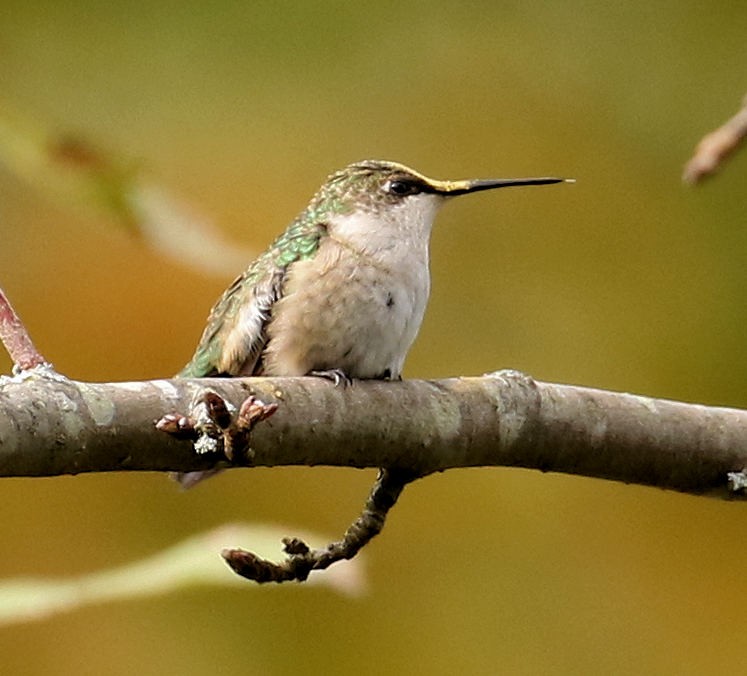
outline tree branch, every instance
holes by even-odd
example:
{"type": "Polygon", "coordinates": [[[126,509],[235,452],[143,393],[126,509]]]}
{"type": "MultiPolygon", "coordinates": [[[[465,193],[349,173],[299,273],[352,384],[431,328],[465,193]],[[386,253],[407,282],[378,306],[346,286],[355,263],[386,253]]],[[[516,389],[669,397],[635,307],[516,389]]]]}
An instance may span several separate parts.
{"type": "Polygon", "coordinates": [[[96,384],[72,381],[58,375],[33,372],[0,380],[0,476],[37,476],[125,470],[192,471],[231,465],[319,465],[402,468],[418,476],[457,467],[513,466],[602,478],[699,494],[716,491],[725,498],[740,480],[728,474],[747,468],[747,411],[696,405],[580,387],[542,383],[515,371],[503,371],[482,377],[400,382],[356,381],[351,388],[339,388],[318,378],[177,379],[127,383],[96,384]],[[250,395],[279,409],[250,432],[250,453],[239,454],[231,463],[221,452],[196,453],[191,440],[181,440],[156,429],[155,423],[167,414],[186,412],[208,387],[237,412],[250,395]]]}
{"type": "Polygon", "coordinates": [[[718,128],[704,136],[698,144],[692,157],[687,163],[683,171],[683,181],[694,185],[717,172],[726,159],[740,147],[747,136],[747,95],[743,99],[741,109],[733,116],[718,128]]]}
{"type": "Polygon", "coordinates": [[[30,369],[47,364],[34,345],[27,331],[4,292],[0,288],[0,340],[7,350],[14,363],[14,368],[19,371],[30,369]]]}
{"type": "Polygon", "coordinates": [[[304,541],[298,538],[283,538],[284,551],[289,555],[284,562],[278,564],[241,549],[224,549],[222,555],[226,562],[237,574],[257,582],[266,582],[305,581],[312,570],[324,570],[334,563],[344,559],[352,559],[370,540],[381,532],[389,510],[393,507],[405,486],[414,479],[413,475],[405,470],[381,469],[362,513],[348,529],[340,541],[334,542],[321,549],[312,550],[304,541]]]}

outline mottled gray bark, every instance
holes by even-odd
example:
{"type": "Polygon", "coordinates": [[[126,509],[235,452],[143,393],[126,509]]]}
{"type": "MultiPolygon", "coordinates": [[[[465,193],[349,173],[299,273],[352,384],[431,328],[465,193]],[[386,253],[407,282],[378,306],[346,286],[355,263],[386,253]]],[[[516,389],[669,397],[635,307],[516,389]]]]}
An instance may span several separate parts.
{"type": "Polygon", "coordinates": [[[400,382],[358,381],[346,389],[317,378],[178,379],[125,383],[80,383],[40,369],[25,372],[21,377],[0,379],[0,476],[37,476],[121,470],[187,471],[211,468],[224,457],[216,453],[196,454],[192,443],[157,430],[154,423],[167,413],[190,414],[192,400],[208,387],[237,409],[249,394],[280,407],[273,416],[257,424],[251,433],[251,454],[238,462],[262,466],[295,465],[328,465],[358,467],[398,467],[419,476],[456,467],[513,466],[610,479],[695,493],[730,494],[729,473],[747,468],[747,411],[695,405],[579,387],[543,383],[511,370],[481,377],[432,381],[408,380],[400,382]]]}

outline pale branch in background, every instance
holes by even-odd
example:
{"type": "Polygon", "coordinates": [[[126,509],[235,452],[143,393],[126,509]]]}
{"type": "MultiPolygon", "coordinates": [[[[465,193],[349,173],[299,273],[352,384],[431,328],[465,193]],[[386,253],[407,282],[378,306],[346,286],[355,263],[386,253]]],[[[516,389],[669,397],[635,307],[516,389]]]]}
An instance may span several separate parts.
{"type": "Polygon", "coordinates": [[[693,156],[684,167],[683,179],[686,183],[695,184],[716,172],[729,155],[739,148],[747,134],[747,96],[745,96],[741,109],[731,118],[720,127],[704,136],[698,145],[693,156]]]}
{"type": "Polygon", "coordinates": [[[69,206],[76,205],[90,211],[104,212],[127,230],[140,238],[149,248],[165,258],[207,274],[222,276],[235,273],[257,254],[253,250],[229,240],[218,228],[161,185],[132,158],[125,158],[101,148],[83,134],[61,133],[44,124],[33,122],[28,115],[15,114],[7,102],[0,100],[0,163],[48,197],[56,197],[69,206]]]}
{"type": "MultiPolygon", "coordinates": [[[[165,544],[163,549],[139,559],[118,565],[72,576],[51,577],[47,575],[41,577],[25,575],[21,577],[0,579],[0,627],[31,621],[47,621],[56,615],[91,605],[159,596],[192,588],[198,585],[215,588],[230,588],[247,594],[252,587],[236,576],[226,574],[225,566],[214,553],[228,541],[249,541],[267,557],[279,554],[277,542],[282,538],[285,528],[275,525],[232,523],[190,537],[179,542],[165,544]]],[[[352,598],[365,594],[368,586],[367,576],[360,557],[341,566],[336,566],[323,575],[311,576],[307,584],[324,587],[336,593],[352,598]]],[[[322,534],[304,534],[310,539],[321,539],[322,534]]]]}

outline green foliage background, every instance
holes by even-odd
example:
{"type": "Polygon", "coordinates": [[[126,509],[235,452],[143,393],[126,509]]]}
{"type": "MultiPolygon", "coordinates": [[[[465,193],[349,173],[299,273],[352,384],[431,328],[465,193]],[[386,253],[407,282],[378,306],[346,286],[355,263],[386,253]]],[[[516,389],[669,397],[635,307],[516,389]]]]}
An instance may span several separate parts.
{"type": "MultiPolygon", "coordinates": [[[[735,159],[718,179],[695,190],[681,186],[679,172],[699,137],[737,109],[745,87],[747,4],[726,2],[375,2],[55,3],[4,1],[0,10],[0,78],[3,103],[129,156],[238,239],[260,249],[298,212],[329,171],[366,156],[396,159],[440,178],[555,174],[577,177],[577,185],[486,193],[452,203],[440,217],[433,238],[433,294],[426,320],[406,366],[407,377],[468,376],[510,366],[536,377],[713,404],[747,407],[747,331],[743,317],[747,287],[743,157],[735,159]]],[[[479,469],[432,476],[407,490],[382,536],[366,551],[371,590],[362,600],[345,599],[321,588],[271,587],[252,593],[206,590],[90,609],[0,631],[4,673],[225,674],[313,672],[374,674],[709,673],[739,665],[743,656],[747,510],[743,504],[717,502],[637,487],[519,470],[479,469]]],[[[174,374],[190,355],[210,305],[230,280],[203,277],[149,252],[108,218],[70,209],[0,168],[0,280],[42,350],[67,376],[95,380],[143,379],[174,374]]],[[[340,534],[361,505],[374,473],[319,468],[236,471],[183,495],[158,474],[2,481],[1,576],[75,574],[145,556],[194,532],[235,518],[288,523],[340,534]]]]}

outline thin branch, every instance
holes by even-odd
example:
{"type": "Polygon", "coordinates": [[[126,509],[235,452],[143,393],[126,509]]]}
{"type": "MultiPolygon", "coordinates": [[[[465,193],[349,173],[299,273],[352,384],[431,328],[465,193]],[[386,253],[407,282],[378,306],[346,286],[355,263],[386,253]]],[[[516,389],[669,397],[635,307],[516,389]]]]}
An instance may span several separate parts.
{"type": "Polygon", "coordinates": [[[0,289],[0,340],[14,362],[14,370],[21,371],[31,369],[35,367],[45,365],[46,361],[34,345],[26,329],[2,289],[0,289]]]}
{"type": "Polygon", "coordinates": [[[683,174],[683,181],[690,184],[696,184],[716,172],[729,155],[739,148],[747,134],[747,95],[739,112],[718,128],[704,136],[698,145],[693,156],[685,166],[683,174]]]}
{"type": "Polygon", "coordinates": [[[224,549],[222,555],[228,564],[238,575],[260,583],[294,581],[305,581],[312,570],[324,570],[334,563],[344,559],[352,559],[370,540],[381,532],[389,511],[394,505],[405,486],[414,479],[413,475],[408,470],[381,469],[362,513],[348,529],[340,541],[334,542],[321,549],[312,549],[300,538],[287,538],[283,540],[285,552],[289,555],[284,562],[278,564],[241,549],[224,549]]]}

